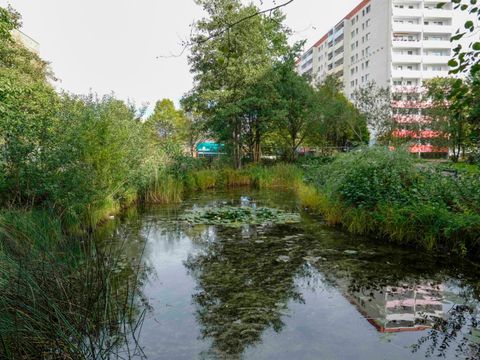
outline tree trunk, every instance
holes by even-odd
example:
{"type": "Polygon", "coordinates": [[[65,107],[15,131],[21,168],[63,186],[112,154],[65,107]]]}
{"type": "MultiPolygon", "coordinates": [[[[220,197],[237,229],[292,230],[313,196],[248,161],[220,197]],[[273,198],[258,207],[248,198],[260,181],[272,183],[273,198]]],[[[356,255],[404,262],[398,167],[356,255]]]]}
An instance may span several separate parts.
{"type": "Polygon", "coordinates": [[[261,135],[259,127],[259,122],[258,117],[255,121],[254,138],[253,155],[253,159],[254,163],[260,163],[261,159],[261,135]]]}
{"type": "Polygon", "coordinates": [[[234,164],[235,169],[241,169],[242,165],[242,153],[240,139],[240,133],[241,129],[238,121],[236,121],[234,128],[234,142],[233,146],[234,164]]]}

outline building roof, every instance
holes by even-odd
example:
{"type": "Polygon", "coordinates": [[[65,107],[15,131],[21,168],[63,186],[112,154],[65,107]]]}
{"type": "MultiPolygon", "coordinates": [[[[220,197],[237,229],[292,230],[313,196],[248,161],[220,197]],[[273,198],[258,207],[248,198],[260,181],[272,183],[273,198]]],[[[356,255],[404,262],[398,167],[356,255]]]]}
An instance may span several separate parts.
{"type": "Polygon", "coordinates": [[[364,0],[359,4],[348,14],[347,15],[344,19],[346,19],[350,20],[351,19],[361,10],[368,4],[369,4],[371,0],[364,0]]]}
{"type": "MultiPolygon", "coordinates": [[[[339,23],[346,19],[346,20],[350,20],[351,19],[361,10],[370,3],[371,0],[363,0],[339,22],[339,23]]],[[[306,51],[308,51],[313,47],[318,47],[327,40],[328,36],[328,32],[327,32],[311,47],[306,51]]]]}

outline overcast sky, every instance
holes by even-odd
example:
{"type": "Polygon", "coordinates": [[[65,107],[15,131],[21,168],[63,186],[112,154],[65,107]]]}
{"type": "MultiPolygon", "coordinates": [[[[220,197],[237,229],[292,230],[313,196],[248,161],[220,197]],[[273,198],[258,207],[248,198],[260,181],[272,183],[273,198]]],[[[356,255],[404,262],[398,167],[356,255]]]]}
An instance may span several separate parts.
{"type": "MultiPolygon", "coordinates": [[[[133,100],[139,105],[146,102],[153,104],[157,99],[170,98],[178,102],[182,95],[191,88],[192,79],[187,62],[186,54],[179,58],[155,58],[159,56],[179,53],[181,49],[180,41],[189,35],[189,26],[194,20],[202,17],[201,9],[191,0],[0,0],[0,5],[5,6],[8,2],[23,15],[23,31],[38,41],[40,45],[41,56],[50,62],[55,75],[61,80],[59,87],[75,93],[87,93],[90,89],[101,94],[113,91],[120,98],[133,100]]],[[[295,31],[294,39],[308,39],[309,44],[314,42],[337,21],[356,5],[359,0],[342,0],[335,2],[335,6],[326,7],[327,0],[296,0],[284,10],[287,16],[287,25],[295,31]]],[[[268,7],[272,1],[264,1],[263,9],[268,7]]]]}
{"type": "MultiPolygon", "coordinates": [[[[71,92],[84,94],[91,90],[103,94],[113,92],[120,98],[133,100],[139,105],[146,103],[154,104],[158,99],[170,98],[177,102],[192,86],[192,79],[187,62],[187,56],[157,59],[157,56],[176,54],[181,50],[181,41],[189,35],[189,26],[194,20],[202,17],[201,9],[191,0],[8,0],[0,0],[0,5],[5,6],[8,2],[23,15],[23,31],[40,42],[41,56],[50,63],[55,74],[60,80],[59,87],[71,92]]],[[[283,10],[287,16],[286,24],[295,32],[292,41],[306,38],[308,47],[358,4],[360,0],[296,0],[283,10]]],[[[261,8],[267,8],[272,4],[272,0],[264,0],[261,8]]]]}

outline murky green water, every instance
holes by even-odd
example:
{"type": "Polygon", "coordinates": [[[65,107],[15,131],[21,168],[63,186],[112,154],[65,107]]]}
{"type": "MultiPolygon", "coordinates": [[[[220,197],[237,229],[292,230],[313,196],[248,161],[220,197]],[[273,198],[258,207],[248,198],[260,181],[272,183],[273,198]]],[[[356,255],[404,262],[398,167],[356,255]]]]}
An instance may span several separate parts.
{"type": "Polygon", "coordinates": [[[137,341],[143,351],[137,358],[160,359],[419,359],[441,356],[448,359],[480,359],[480,328],[477,323],[480,293],[480,267],[448,256],[433,256],[351,236],[323,226],[320,220],[303,213],[300,224],[267,226],[244,226],[240,228],[223,228],[219,226],[188,226],[178,221],[180,214],[193,207],[225,202],[236,204],[242,195],[249,195],[259,205],[297,211],[297,201],[293,194],[283,191],[263,191],[238,190],[228,193],[208,193],[192,197],[179,207],[163,206],[148,208],[123,221],[116,229],[114,239],[119,242],[127,239],[126,257],[141,257],[147,270],[143,292],[144,298],[137,306],[148,310],[139,326],[137,341]]]}

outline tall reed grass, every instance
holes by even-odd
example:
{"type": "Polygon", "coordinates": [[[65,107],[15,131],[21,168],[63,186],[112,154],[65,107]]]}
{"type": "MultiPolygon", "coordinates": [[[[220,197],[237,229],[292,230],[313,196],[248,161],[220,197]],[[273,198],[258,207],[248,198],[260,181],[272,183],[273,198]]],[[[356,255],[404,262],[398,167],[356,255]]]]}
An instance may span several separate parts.
{"type": "Polygon", "coordinates": [[[0,358],[12,360],[23,359],[106,359],[116,353],[132,351],[141,356],[141,350],[133,340],[145,313],[134,301],[139,294],[142,269],[139,263],[124,262],[122,244],[101,249],[97,243],[86,238],[69,238],[63,233],[61,223],[45,211],[2,213],[0,219],[0,358]],[[134,346],[128,350],[126,343],[134,346]]]}

